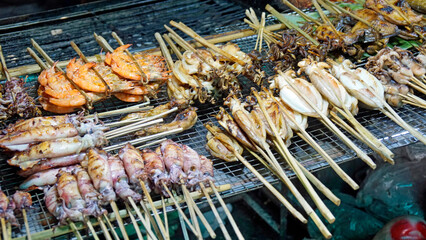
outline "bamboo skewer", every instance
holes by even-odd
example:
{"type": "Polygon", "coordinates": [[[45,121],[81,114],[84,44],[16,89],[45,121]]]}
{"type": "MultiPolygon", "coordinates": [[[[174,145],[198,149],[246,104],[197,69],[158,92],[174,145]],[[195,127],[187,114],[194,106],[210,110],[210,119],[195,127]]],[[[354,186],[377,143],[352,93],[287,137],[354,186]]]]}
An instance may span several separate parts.
{"type": "Polygon", "coordinates": [[[99,225],[100,225],[104,236],[106,240],[112,240],[111,235],[109,233],[108,229],[100,216],[98,217],[97,218],[97,219],[99,223],[99,225]]]}
{"type": "Polygon", "coordinates": [[[247,65],[246,64],[245,62],[239,59],[227,52],[210,43],[184,24],[180,22],[180,23],[175,22],[170,20],[170,24],[175,27],[179,29],[195,40],[219,54],[226,57],[226,58],[243,66],[247,65]]]}
{"type": "Polygon", "coordinates": [[[4,240],[8,240],[9,238],[7,232],[5,219],[4,218],[0,218],[1,225],[2,231],[2,235],[4,240]]]}
{"type": "MultiPolygon", "coordinates": [[[[113,226],[108,217],[106,214],[106,213],[102,216],[104,216],[105,221],[110,229],[112,233],[115,240],[120,240],[120,239],[116,231],[115,230],[114,226],[113,226]]],[[[100,222],[102,222],[101,220],[100,222]]]]}
{"type": "MultiPolygon", "coordinates": [[[[179,50],[173,42],[171,38],[167,34],[163,34],[162,36],[164,39],[169,45],[173,51],[174,54],[180,59],[184,58],[183,57],[183,56],[179,50]]],[[[162,51],[162,52],[164,56],[164,51],[162,51]]],[[[160,46],[161,48],[161,45],[160,46]]]]}
{"type": "Polygon", "coordinates": [[[280,21],[285,24],[288,28],[293,28],[296,30],[306,38],[311,41],[314,45],[318,46],[319,44],[319,43],[316,39],[312,38],[309,34],[304,31],[299,27],[296,25],[292,23],[287,19],[271,6],[268,3],[265,8],[268,12],[269,12],[280,21]]]}
{"type": "Polygon", "coordinates": [[[326,24],[331,27],[334,33],[340,38],[342,37],[342,36],[341,32],[338,31],[327,16],[326,16],[321,7],[318,3],[317,0],[312,0],[312,2],[320,16],[324,22],[326,24]]]}
{"type": "MultiPolygon", "coordinates": [[[[24,208],[23,207],[22,212],[24,222],[27,235],[27,239],[30,240],[32,239],[31,234],[31,232],[29,226],[27,215],[26,209],[24,208]]],[[[1,49],[0,51],[1,53],[1,49]]]]}
{"type": "MultiPolygon", "coordinates": [[[[134,56],[133,55],[128,49],[125,49],[126,54],[128,55],[136,66],[141,75],[141,81],[144,85],[145,84],[149,83],[149,80],[147,76],[143,70],[141,66],[134,56]],[[144,78],[145,80],[145,81],[143,80],[144,78]]],[[[120,46],[123,46],[124,44],[120,37],[114,32],[111,33],[111,34],[115,40],[119,43],[120,46]]]]}
{"type": "Polygon", "coordinates": [[[267,90],[265,90],[265,91],[274,102],[277,103],[280,109],[286,116],[288,118],[296,125],[298,131],[298,135],[316,150],[329,164],[332,169],[338,174],[341,179],[347,183],[355,190],[359,189],[359,185],[348,175],[343,171],[340,167],[319,145],[293,117],[288,111],[282,104],[282,103],[276,100],[271,91],[267,90]]]}
{"type": "MultiPolygon", "coordinates": [[[[94,67],[90,69],[99,77],[106,88],[105,93],[108,97],[109,96],[111,92],[111,88],[107,83],[106,81],[100,73],[94,67]]],[[[70,44],[72,47],[80,57],[85,63],[89,63],[90,62],[82,52],[76,44],[72,41],[71,40],[70,44]]]]}
{"type": "Polygon", "coordinates": [[[6,77],[7,81],[10,81],[11,79],[11,77],[7,69],[7,68],[4,56],[3,54],[1,44],[0,47],[0,54],[1,64],[1,68],[3,73],[6,77]]]}
{"type": "MultiPolygon", "coordinates": [[[[345,135],[334,125],[328,117],[311,102],[309,98],[307,98],[296,86],[295,87],[293,82],[289,81],[285,78],[284,78],[289,85],[294,91],[298,95],[304,99],[305,101],[318,114],[321,122],[326,126],[333,132],[348,146],[356,153],[359,158],[360,158],[372,168],[375,169],[376,165],[370,157],[358,147],[345,135]]],[[[280,70],[279,73],[281,75],[283,74],[280,70]]]]}
{"type": "Polygon", "coordinates": [[[123,237],[125,240],[129,240],[129,238],[126,231],[123,221],[119,213],[119,211],[118,207],[114,201],[110,201],[110,205],[113,210],[113,211],[116,216],[116,220],[118,224],[123,237]]]}
{"type": "Polygon", "coordinates": [[[173,202],[175,206],[178,211],[178,212],[183,218],[186,223],[189,227],[191,231],[195,234],[197,238],[199,237],[197,231],[194,227],[190,222],[186,215],[184,213],[179,204],[174,197],[174,196],[170,191],[166,184],[163,182],[161,182],[168,195],[170,196],[170,198],[173,202]]]}
{"type": "Polygon", "coordinates": [[[135,218],[132,213],[130,208],[127,202],[124,202],[126,210],[127,210],[128,214],[131,219],[133,225],[136,233],[138,237],[139,240],[144,240],[144,239],[141,232],[138,224],[135,218]]]}
{"type": "Polygon", "coordinates": [[[89,229],[92,234],[93,238],[96,240],[100,240],[89,218],[88,220],[87,218],[86,223],[89,229]]]}
{"type": "Polygon", "coordinates": [[[313,22],[317,25],[321,25],[321,23],[315,19],[306,14],[298,8],[288,1],[286,0],[282,0],[282,2],[288,6],[291,9],[296,12],[306,20],[309,21],[313,22]]]}
{"type": "Polygon", "coordinates": [[[201,181],[200,184],[201,189],[205,196],[215,217],[218,222],[219,226],[221,229],[224,235],[225,239],[230,240],[232,239],[229,234],[218,212],[209,194],[208,194],[204,185],[201,181]]]}
{"type": "Polygon", "coordinates": [[[169,229],[168,220],[166,208],[165,201],[163,196],[161,196],[162,209],[163,213],[164,223],[167,235],[170,236],[169,229]]]}
{"type": "Polygon", "coordinates": [[[117,131],[111,132],[109,131],[105,133],[105,136],[107,140],[128,134],[129,133],[134,132],[143,128],[159,123],[163,122],[163,119],[158,119],[148,122],[142,122],[143,120],[139,122],[135,122],[138,124],[130,127],[125,126],[114,130],[120,130],[118,133],[117,131]]]}
{"type": "Polygon", "coordinates": [[[146,187],[144,182],[141,180],[139,180],[144,194],[146,197],[153,213],[158,226],[161,233],[164,239],[169,239],[169,236],[168,236],[162,221],[161,220],[151,198],[151,197],[146,187]]]}
{"type": "MultiPolygon", "coordinates": [[[[216,234],[215,233],[206,219],[194,201],[190,196],[189,192],[185,185],[184,184],[182,179],[181,182],[181,187],[182,191],[187,197],[186,202],[187,200],[187,204],[191,206],[195,212],[198,217],[201,221],[208,232],[211,238],[216,238],[216,234]]],[[[202,236],[201,234],[200,236],[202,236]]]]}
{"type": "Polygon", "coordinates": [[[83,240],[83,239],[74,222],[73,222],[69,220],[68,221],[69,225],[73,231],[73,232],[78,240],[83,240]]]}
{"type": "MultiPolygon", "coordinates": [[[[199,224],[196,214],[192,205],[190,201],[190,197],[187,196],[186,191],[185,193],[182,189],[183,195],[183,196],[187,205],[189,212],[190,217],[192,222],[192,225],[193,223],[196,230],[197,234],[196,233],[197,239],[203,239],[199,224]]],[[[182,184],[182,188],[184,187],[182,184]]]]}
{"type": "Polygon", "coordinates": [[[287,162],[296,174],[299,179],[318,208],[324,217],[331,223],[335,222],[335,218],[333,215],[320,198],[301,170],[298,164],[296,163],[297,161],[291,154],[280,136],[267,111],[264,105],[263,99],[259,95],[257,91],[253,87],[252,91],[256,98],[257,98],[258,104],[275,136],[275,138],[279,144],[278,146],[282,149],[284,153],[283,157],[287,160],[287,162]]]}
{"type": "MultiPolygon", "coordinates": [[[[139,209],[139,208],[131,197],[129,197],[128,200],[129,202],[132,206],[140,220],[142,224],[146,230],[147,234],[147,236],[154,240],[156,240],[157,239],[153,232],[152,231],[149,225],[149,221],[150,220],[146,221],[141,212],[139,209]]],[[[130,212],[129,213],[130,215],[130,212]]]]}
{"type": "Polygon", "coordinates": [[[222,207],[224,211],[227,216],[230,223],[233,228],[236,235],[239,240],[244,240],[244,238],[233,217],[228,208],[226,204],[223,200],[220,194],[217,190],[214,184],[211,180],[209,180],[209,184],[213,191],[215,195],[222,207]]]}
{"type": "Polygon", "coordinates": [[[98,35],[95,33],[94,32],[94,37],[97,42],[105,51],[110,52],[112,53],[114,50],[102,36],[98,35]]]}
{"type": "Polygon", "coordinates": [[[40,54],[46,61],[50,66],[55,66],[55,70],[56,69],[61,72],[63,72],[64,77],[66,78],[68,82],[70,82],[72,86],[80,92],[84,97],[86,101],[86,104],[85,104],[88,109],[92,109],[93,108],[92,103],[92,101],[88,95],[71,79],[65,73],[63,69],[58,66],[54,64],[54,62],[47,54],[39,45],[34,39],[31,39],[31,42],[33,46],[40,54]]]}

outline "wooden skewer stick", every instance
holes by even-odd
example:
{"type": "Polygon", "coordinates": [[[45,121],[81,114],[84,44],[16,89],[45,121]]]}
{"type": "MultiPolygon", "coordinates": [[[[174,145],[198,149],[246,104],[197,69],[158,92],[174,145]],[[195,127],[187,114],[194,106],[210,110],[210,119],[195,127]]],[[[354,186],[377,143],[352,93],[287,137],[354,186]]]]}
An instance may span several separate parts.
{"type": "MultiPolygon", "coordinates": [[[[55,65],[55,69],[56,69],[59,71],[64,73],[65,74],[63,74],[67,81],[71,83],[72,86],[80,92],[84,97],[86,101],[86,104],[85,104],[88,109],[92,109],[93,108],[92,103],[92,101],[88,95],[71,79],[67,76],[63,70],[59,66],[55,65]]],[[[31,39],[31,42],[33,46],[40,54],[46,61],[50,66],[54,66],[54,62],[40,46],[34,39],[31,39]]]]}
{"type": "Polygon", "coordinates": [[[217,190],[214,184],[211,180],[209,180],[209,184],[213,191],[215,195],[222,207],[224,211],[227,216],[230,223],[233,228],[235,233],[237,236],[239,240],[244,240],[244,238],[233,217],[228,208],[226,204],[223,200],[220,194],[217,190]]]}
{"type": "Polygon", "coordinates": [[[132,213],[130,208],[127,202],[124,202],[126,210],[127,210],[128,214],[130,217],[135,230],[139,240],[144,240],[144,239],[140,230],[140,228],[135,218],[132,213]]]}
{"type": "Polygon", "coordinates": [[[8,240],[9,238],[7,232],[5,219],[4,218],[0,218],[2,230],[2,235],[4,240],[8,240]]]}
{"type": "Polygon", "coordinates": [[[178,211],[178,212],[183,218],[186,223],[197,238],[199,237],[197,232],[196,230],[187,217],[184,213],[176,199],[175,199],[173,194],[172,194],[167,186],[164,182],[161,182],[168,195],[169,195],[175,206],[178,211]]]}
{"type": "Polygon", "coordinates": [[[98,217],[97,218],[97,219],[99,223],[99,225],[100,225],[104,236],[106,240],[112,240],[111,235],[109,233],[108,229],[100,216],[98,217]]]}
{"type": "Polygon", "coordinates": [[[184,199],[187,204],[188,209],[189,211],[190,217],[192,221],[192,224],[194,224],[197,234],[196,233],[197,239],[201,240],[203,239],[199,224],[197,217],[192,204],[191,205],[190,197],[187,196],[186,192],[183,192],[183,190],[182,190],[184,199]]]}
{"type": "MultiPolygon", "coordinates": [[[[126,54],[128,55],[136,66],[141,75],[141,82],[144,84],[148,84],[150,79],[148,79],[148,77],[143,70],[141,66],[134,56],[133,55],[128,49],[125,49],[126,54]]],[[[124,44],[120,37],[114,32],[111,33],[111,34],[115,40],[119,43],[120,46],[123,46],[124,44]]]]}
{"type": "Polygon", "coordinates": [[[153,232],[152,231],[149,225],[149,221],[146,221],[141,212],[139,208],[131,197],[129,197],[128,200],[132,206],[140,220],[142,224],[146,230],[147,234],[151,239],[155,240],[157,239],[153,232]]]}
{"type": "Polygon", "coordinates": [[[426,94],[426,90],[422,88],[416,84],[412,82],[407,82],[407,86],[408,85],[411,87],[424,94],[426,94]]]}
{"type": "Polygon", "coordinates": [[[415,77],[410,77],[411,81],[412,81],[416,84],[421,88],[424,90],[426,89],[426,83],[425,85],[422,81],[415,77]]]}
{"type": "MultiPolygon", "coordinates": [[[[106,88],[105,93],[108,97],[111,93],[111,88],[107,83],[106,81],[96,68],[95,69],[94,67],[90,69],[99,77],[106,88]]],[[[79,48],[74,42],[75,41],[71,41],[70,44],[72,47],[80,57],[85,63],[89,63],[90,62],[82,52],[79,48]]]]}
{"type": "Polygon", "coordinates": [[[145,220],[147,223],[149,229],[151,229],[150,225],[152,225],[154,228],[154,232],[155,230],[156,235],[160,240],[164,240],[164,239],[160,231],[156,222],[150,213],[150,212],[147,207],[144,201],[142,200],[141,199],[140,203],[145,213],[145,220]]]}
{"type": "Polygon", "coordinates": [[[163,196],[161,196],[162,209],[164,218],[164,223],[167,235],[170,236],[169,231],[168,219],[167,214],[166,208],[165,201],[163,196]]]}
{"type": "Polygon", "coordinates": [[[7,69],[6,62],[3,54],[1,44],[0,46],[0,54],[1,64],[1,68],[3,73],[6,77],[7,81],[10,81],[11,79],[11,77],[7,69]]]}
{"type": "Polygon", "coordinates": [[[110,201],[110,204],[113,211],[116,217],[116,220],[118,224],[123,237],[125,240],[129,240],[129,238],[126,231],[123,221],[119,213],[119,210],[117,205],[114,201],[110,201]]]}
{"type": "MultiPolygon", "coordinates": [[[[149,217],[149,213],[148,212],[144,212],[145,214],[145,221],[149,223],[150,222],[149,217]]],[[[147,240],[153,240],[148,236],[147,236],[147,240]]],[[[150,225],[147,226],[150,228],[150,225]]]]}
{"type": "Polygon", "coordinates": [[[91,219],[86,219],[86,223],[89,229],[92,234],[93,238],[96,240],[100,240],[90,220],[91,219]]]}
{"type": "Polygon", "coordinates": [[[326,16],[321,7],[318,3],[317,0],[312,0],[313,5],[314,5],[323,21],[324,21],[324,23],[331,27],[333,31],[336,35],[340,37],[342,36],[341,32],[338,31],[327,16],[326,16]]]}
{"type": "Polygon", "coordinates": [[[225,239],[230,240],[232,239],[229,234],[218,212],[209,194],[208,194],[204,185],[201,181],[200,183],[200,186],[210,206],[215,217],[218,222],[221,229],[224,235],[225,239]]]}
{"type": "Polygon", "coordinates": [[[318,46],[320,44],[316,39],[312,38],[309,34],[304,31],[299,27],[296,25],[292,23],[271,6],[268,3],[265,8],[268,11],[275,17],[280,21],[285,24],[288,28],[293,28],[295,29],[306,38],[311,41],[314,45],[318,46]]]}
{"type": "Polygon", "coordinates": [[[144,182],[141,180],[139,180],[144,194],[146,197],[153,213],[158,226],[162,235],[164,239],[169,239],[169,236],[168,236],[162,221],[155,207],[151,197],[146,187],[144,182]]]}
{"type": "Polygon", "coordinates": [[[291,9],[296,12],[305,19],[305,20],[310,21],[314,23],[319,26],[321,23],[315,19],[311,17],[305,13],[288,1],[286,0],[282,0],[282,2],[288,6],[291,9]]]}
{"type": "Polygon", "coordinates": [[[297,161],[291,154],[282,139],[271,119],[271,118],[264,105],[263,99],[259,95],[257,91],[253,87],[252,91],[256,98],[257,98],[258,104],[275,136],[275,138],[279,144],[278,146],[282,149],[284,153],[283,157],[287,160],[287,162],[290,166],[295,172],[297,176],[302,183],[305,188],[324,217],[331,223],[335,222],[335,218],[333,215],[320,198],[301,170],[298,164],[296,163],[297,161]]]}
{"type": "Polygon", "coordinates": [[[106,51],[112,53],[114,50],[102,36],[98,35],[95,33],[94,32],[94,37],[98,44],[106,51]]]}
{"type": "MultiPolygon", "coordinates": [[[[29,227],[29,223],[28,222],[26,209],[24,209],[26,208],[22,209],[22,213],[25,226],[25,228],[27,235],[27,239],[29,240],[33,239],[31,237],[31,232],[29,227]]],[[[1,49],[0,51],[1,53],[1,49]]]]}
{"type": "Polygon", "coordinates": [[[47,66],[37,55],[31,48],[27,47],[27,51],[30,55],[37,63],[40,66],[41,70],[47,69],[48,68],[47,66]]]}
{"type": "Polygon", "coordinates": [[[110,229],[112,233],[115,240],[120,240],[120,239],[114,227],[110,221],[107,215],[106,216],[106,212],[103,216],[104,216],[105,221],[110,229]]]}
{"type": "Polygon", "coordinates": [[[402,101],[403,103],[412,105],[418,107],[425,109],[426,109],[426,105],[422,104],[418,102],[414,102],[410,100],[407,100],[403,99],[402,101]]]}
{"type": "Polygon", "coordinates": [[[136,121],[137,125],[133,125],[129,127],[125,126],[117,129],[115,130],[120,130],[118,133],[117,131],[111,132],[109,131],[105,133],[105,136],[108,140],[119,136],[125,135],[129,133],[134,132],[146,127],[159,123],[163,122],[163,119],[158,119],[148,122],[142,122],[143,120],[141,122],[143,123],[137,122],[136,121]]]}
{"type": "Polygon", "coordinates": [[[69,220],[68,221],[68,222],[75,235],[78,240],[83,240],[83,239],[74,222],[73,222],[69,220]]]}
{"type": "Polygon", "coordinates": [[[173,53],[179,58],[177,59],[182,59],[183,57],[183,56],[177,47],[173,42],[171,38],[170,38],[168,34],[164,34],[162,35],[164,39],[169,45],[173,51],[173,53]]]}
{"type": "Polygon", "coordinates": [[[267,90],[266,91],[266,92],[269,96],[272,99],[277,103],[280,109],[286,116],[292,122],[296,125],[297,129],[300,134],[299,136],[303,136],[302,140],[303,139],[317,151],[328,163],[333,170],[338,174],[341,179],[347,183],[355,190],[359,188],[358,184],[348,175],[344,172],[336,162],[332,159],[306,131],[293,117],[288,111],[282,104],[282,103],[276,100],[271,91],[267,90]]]}
{"type": "MultiPolygon", "coordinates": [[[[288,81],[287,78],[284,77],[285,80],[294,91],[298,95],[305,100],[305,101],[319,116],[324,125],[326,126],[333,132],[348,146],[356,153],[358,157],[366,163],[372,168],[375,169],[376,165],[372,159],[363,151],[358,147],[345,135],[339,130],[323,112],[319,109],[318,109],[316,105],[311,102],[309,98],[302,93],[294,84],[292,81],[288,81]]],[[[280,75],[285,75],[280,71],[278,71],[280,75]]]]}
{"type": "Polygon", "coordinates": [[[175,22],[170,20],[170,24],[175,27],[179,29],[206,47],[210,48],[211,49],[217,53],[223,56],[224,56],[230,60],[243,66],[247,65],[245,64],[247,63],[239,59],[227,52],[210,43],[184,24],[180,22],[180,23],[175,22]]]}

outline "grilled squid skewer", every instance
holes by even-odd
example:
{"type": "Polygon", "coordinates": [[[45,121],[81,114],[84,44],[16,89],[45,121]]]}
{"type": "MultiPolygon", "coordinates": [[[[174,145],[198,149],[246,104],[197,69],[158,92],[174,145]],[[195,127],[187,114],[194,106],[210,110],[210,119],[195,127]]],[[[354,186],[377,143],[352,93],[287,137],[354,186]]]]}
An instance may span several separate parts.
{"type": "Polygon", "coordinates": [[[184,155],[182,148],[174,142],[173,141],[168,139],[168,140],[163,141],[160,145],[161,154],[162,154],[165,165],[169,172],[170,178],[170,182],[173,184],[180,184],[181,179],[186,179],[186,175],[183,170],[184,159],[183,155],[184,155]]]}
{"type": "Polygon", "coordinates": [[[48,187],[44,188],[44,200],[48,211],[55,217],[62,222],[66,220],[66,216],[67,216],[63,208],[63,206],[58,193],[57,188],[55,185],[50,186],[52,187],[48,187]]]}
{"type": "Polygon", "coordinates": [[[37,117],[25,120],[20,120],[13,124],[8,126],[7,128],[2,131],[6,134],[9,133],[12,133],[28,131],[34,128],[45,126],[57,126],[62,124],[71,123],[78,123],[82,117],[79,115],[60,115],[56,116],[38,117],[37,117]]]}
{"type": "Polygon", "coordinates": [[[82,197],[85,201],[86,205],[84,212],[85,215],[90,215],[98,217],[102,215],[107,213],[105,209],[101,208],[99,205],[99,200],[101,197],[100,193],[95,189],[88,173],[85,169],[78,165],[73,171],[76,177],[79,190],[82,197]]]}
{"type": "Polygon", "coordinates": [[[117,156],[110,156],[108,159],[108,163],[111,170],[112,181],[113,181],[115,191],[118,196],[122,199],[126,201],[127,201],[129,197],[136,201],[140,201],[142,198],[142,196],[131,189],[128,183],[128,176],[127,176],[124,168],[123,163],[117,156]]]}
{"type": "Polygon", "coordinates": [[[140,151],[134,147],[128,142],[119,152],[119,159],[123,162],[124,166],[126,172],[129,177],[129,182],[135,187],[140,189],[140,181],[144,182],[148,192],[150,188],[149,188],[144,168],[144,162],[140,151]]]}
{"type": "Polygon", "coordinates": [[[58,177],[57,187],[58,193],[60,197],[63,201],[63,208],[68,218],[72,221],[83,221],[83,215],[82,213],[85,208],[85,202],[82,197],[79,191],[76,177],[69,173],[65,171],[59,170],[58,177]]]}
{"type": "Polygon", "coordinates": [[[144,161],[145,167],[145,171],[150,181],[152,182],[155,193],[161,193],[165,196],[169,196],[166,190],[164,189],[163,184],[167,186],[169,185],[169,177],[165,168],[165,166],[161,155],[161,151],[159,151],[159,154],[149,149],[144,149],[142,152],[142,156],[144,161]]]}

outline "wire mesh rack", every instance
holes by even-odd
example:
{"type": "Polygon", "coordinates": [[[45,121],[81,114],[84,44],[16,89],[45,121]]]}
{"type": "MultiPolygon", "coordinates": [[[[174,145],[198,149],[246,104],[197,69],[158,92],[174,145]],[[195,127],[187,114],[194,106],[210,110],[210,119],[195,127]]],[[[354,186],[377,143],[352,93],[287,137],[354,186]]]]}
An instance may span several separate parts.
{"type": "MultiPolygon", "coordinates": [[[[378,111],[361,110],[357,117],[360,123],[369,130],[390,149],[407,145],[417,141],[413,136],[378,111]]],[[[228,197],[263,187],[263,185],[239,162],[229,163],[213,158],[216,185],[231,184],[232,188],[221,193],[223,197],[228,197]]],[[[198,119],[194,127],[181,133],[168,136],[177,142],[186,144],[201,154],[211,157],[205,148],[207,130],[202,125],[210,121],[217,123],[214,114],[218,112],[220,104],[214,105],[210,104],[196,105],[198,109],[198,119]]],[[[357,159],[355,153],[348,148],[340,140],[318,121],[314,119],[309,119],[309,126],[307,130],[325,151],[338,163],[357,159]]],[[[236,19],[242,19],[243,10],[233,5],[226,5],[227,1],[202,1],[201,10],[193,13],[199,15],[209,10],[214,6],[217,11],[226,12],[225,16],[233,16],[221,22],[223,26],[213,27],[214,31],[208,34],[222,33],[247,27],[236,19]]],[[[43,201],[44,193],[38,190],[31,191],[34,207],[28,211],[29,224],[32,233],[38,232],[50,229],[57,225],[57,221],[48,212],[43,201]]],[[[289,149],[294,156],[299,161],[310,171],[317,171],[329,166],[321,157],[321,156],[299,137],[295,136],[289,149]]],[[[4,192],[9,196],[13,194],[23,179],[16,174],[17,169],[6,164],[7,155],[1,153],[0,160],[0,184],[4,192]]],[[[424,134],[426,133],[426,111],[410,106],[405,106],[397,110],[398,114],[411,125],[424,134]]],[[[53,50],[53,55],[59,59],[67,59],[75,55],[69,51],[68,41],[57,39],[51,45],[47,42],[42,42],[50,50],[60,46],[59,50],[53,50]]],[[[99,112],[114,110],[129,106],[130,104],[112,98],[95,104],[94,109],[99,112]]],[[[170,1],[175,7],[165,8],[166,14],[174,14],[177,10],[184,11],[190,11],[191,7],[196,1],[186,0],[184,1],[170,1]]],[[[273,183],[278,181],[270,172],[251,156],[245,155],[246,159],[269,181],[273,183]]],[[[125,42],[133,42],[137,47],[132,50],[137,51],[156,44],[145,40],[141,41],[141,35],[134,34],[126,37],[125,42]]],[[[232,41],[238,44],[243,51],[248,52],[255,47],[256,35],[239,39],[232,41]]],[[[214,24],[214,21],[195,18],[191,16],[179,19],[185,23],[190,22],[189,26],[198,25],[195,21],[202,21],[201,25],[214,24]]],[[[84,25],[78,27],[83,33],[76,34],[79,40],[85,40],[87,45],[94,45],[91,33],[84,32],[84,25]]],[[[165,89],[162,89],[156,98],[151,101],[153,106],[166,103],[168,99],[165,89]]],[[[12,237],[20,237],[25,235],[25,229],[13,228],[12,237]]],[[[133,136],[123,136],[112,140],[110,144],[127,141],[134,138],[133,136]]],[[[36,96],[36,81],[27,83],[31,95],[36,96]]],[[[369,148],[350,136],[352,140],[366,152],[371,153],[369,148]]],[[[119,14],[140,16],[136,8],[119,14]]],[[[149,10],[155,15],[156,10],[164,6],[152,4],[149,10]]],[[[30,35],[24,30],[19,32],[25,36],[19,41],[28,41],[30,35]]],[[[122,116],[115,116],[103,120],[107,122],[113,122],[122,116]]],[[[289,176],[294,178],[294,173],[289,170],[283,161],[282,166],[286,169],[289,176]]],[[[114,11],[99,16],[99,18],[108,18],[110,14],[118,14],[114,11]]],[[[8,61],[15,64],[13,56],[8,55],[8,61]]],[[[111,33],[104,29],[98,33],[106,35],[111,33]]],[[[206,31],[194,28],[203,35],[207,35],[206,31]]],[[[98,50],[93,49],[86,54],[96,54],[98,50]]],[[[120,29],[133,26],[127,22],[120,29]]],[[[21,55],[18,59],[27,59],[27,55],[21,55]]],[[[18,216],[18,221],[23,224],[22,216],[18,216]]],[[[273,18],[268,18],[268,23],[274,23],[273,18]]],[[[107,39],[115,46],[112,37],[107,39]]],[[[266,71],[271,74],[270,68],[265,66],[266,71]]],[[[145,31],[149,25],[139,29],[145,31]]],[[[174,210],[170,206],[167,210],[174,210]]],[[[12,37],[13,33],[6,36],[12,37]]],[[[206,201],[201,199],[197,202],[206,201]]],[[[154,195],[154,200],[158,199],[154,195]]]]}

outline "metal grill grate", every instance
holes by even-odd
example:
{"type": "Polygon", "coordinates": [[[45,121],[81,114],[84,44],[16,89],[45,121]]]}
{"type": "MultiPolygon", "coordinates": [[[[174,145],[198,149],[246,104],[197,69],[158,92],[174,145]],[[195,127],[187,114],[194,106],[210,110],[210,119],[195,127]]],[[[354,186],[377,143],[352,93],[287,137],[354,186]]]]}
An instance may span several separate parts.
{"type": "MultiPolygon", "coordinates": [[[[47,26],[42,24],[36,28],[30,27],[20,31],[1,34],[2,42],[7,42],[4,46],[9,67],[34,63],[26,53],[24,49],[29,45],[29,37],[35,38],[54,59],[61,60],[68,59],[76,55],[69,46],[69,41],[74,40],[87,55],[95,55],[100,49],[94,41],[91,35],[94,30],[108,38],[113,47],[117,46],[109,35],[112,30],[116,32],[123,37],[124,42],[136,43],[132,50],[136,51],[156,46],[153,35],[155,31],[163,32],[163,24],[167,23],[170,17],[177,21],[181,21],[191,27],[202,35],[216,34],[247,27],[241,23],[244,12],[241,7],[226,1],[197,1],[193,0],[175,1],[146,1],[141,4],[128,9],[126,4],[119,5],[126,10],[119,11],[109,10],[101,14],[95,13],[93,17],[79,18],[47,26]],[[64,29],[64,34],[57,36],[45,36],[51,29],[64,29]],[[15,45],[9,43],[13,40],[15,45]]],[[[417,141],[414,137],[377,111],[370,111],[362,110],[356,118],[390,148],[394,148],[406,145],[417,141]]],[[[213,158],[215,171],[215,178],[218,185],[231,184],[233,188],[221,194],[226,197],[263,187],[261,183],[240,163],[227,163],[213,158]]],[[[177,135],[169,136],[174,140],[188,145],[200,153],[210,157],[204,146],[206,142],[205,136],[207,131],[202,125],[209,121],[217,122],[213,116],[218,110],[218,106],[206,104],[198,108],[199,119],[193,128],[177,135]]],[[[310,118],[308,131],[313,137],[336,162],[340,163],[355,159],[355,154],[350,150],[336,137],[316,120],[310,118]]],[[[31,191],[35,207],[28,212],[31,232],[37,232],[49,229],[56,225],[56,221],[46,210],[43,199],[43,193],[39,191],[31,191]]],[[[305,165],[308,170],[315,171],[329,166],[316,152],[298,137],[293,137],[290,149],[294,156],[305,165]]],[[[18,185],[23,179],[15,174],[16,170],[6,164],[6,156],[2,153],[0,165],[0,184],[7,195],[13,194],[18,185]]],[[[405,106],[397,111],[403,119],[423,133],[426,133],[426,111],[409,106],[405,106]]],[[[113,98],[96,104],[95,108],[98,112],[119,109],[130,105],[113,98]]],[[[247,159],[268,181],[277,182],[276,178],[258,162],[253,158],[247,155],[247,159]]],[[[252,36],[233,41],[240,46],[243,51],[248,52],[254,48],[256,37],[252,36]]],[[[159,98],[152,100],[153,105],[163,104],[168,100],[164,89],[159,93],[159,98]]],[[[25,235],[23,227],[21,231],[13,228],[13,238],[25,235]]],[[[132,139],[128,135],[113,140],[112,144],[132,139]]],[[[35,83],[30,81],[29,90],[35,97],[36,93],[35,83]]],[[[370,149],[351,138],[367,152],[371,153],[370,149]]],[[[106,122],[114,121],[121,116],[110,118],[106,122]]],[[[19,217],[19,222],[23,225],[23,219],[19,217]]],[[[272,19],[268,18],[268,23],[273,23],[272,19]]],[[[292,172],[288,171],[289,176],[294,176],[292,172]]],[[[265,66],[266,71],[270,68],[265,66]]]]}

